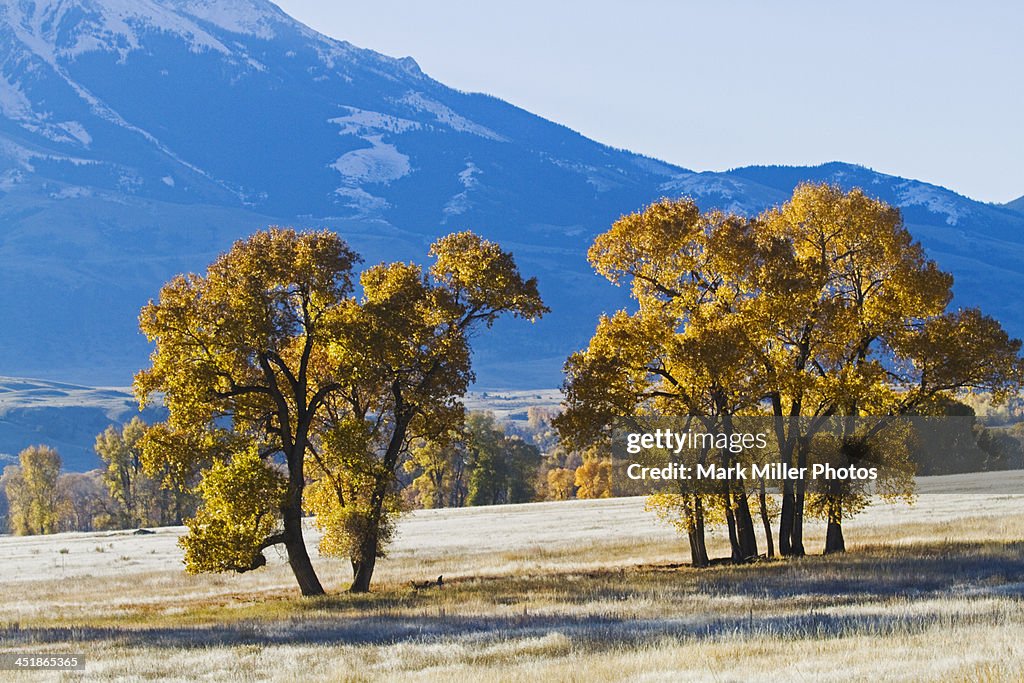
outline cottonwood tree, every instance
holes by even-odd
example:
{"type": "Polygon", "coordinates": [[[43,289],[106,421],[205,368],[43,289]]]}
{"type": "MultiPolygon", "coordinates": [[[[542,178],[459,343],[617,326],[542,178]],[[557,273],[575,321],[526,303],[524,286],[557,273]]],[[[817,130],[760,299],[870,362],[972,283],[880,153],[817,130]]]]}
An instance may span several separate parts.
{"type": "Polygon", "coordinates": [[[200,513],[188,522],[190,533],[182,541],[189,571],[247,571],[265,565],[264,549],[282,543],[302,595],[323,594],[303,539],[302,525],[306,462],[315,418],[329,393],[340,388],[327,368],[315,367],[316,354],[329,342],[324,320],[331,311],[349,304],[353,289],[352,270],[359,257],[336,235],[327,231],[306,233],[274,228],[238,242],[210,265],[205,275],[179,275],[162,287],[158,301],[143,308],[139,327],[155,345],[151,367],[135,375],[135,390],[143,405],[160,392],[169,413],[163,442],[204,443],[209,447],[178,452],[151,446],[154,458],[180,458],[185,469],[214,451],[218,454],[200,489],[204,499],[200,513]],[[247,483],[253,490],[233,486],[232,481],[247,483]]]}
{"type": "Polygon", "coordinates": [[[62,515],[66,512],[67,500],[58,484],[61,467],[61,459],[57,451],[45,445],[28,447],[19,453],[19,465],[10,465],[6,467],[0,484],[6,493],[9,506],[9,522],[12,533],[16,535],[29,535],[50,534],[58,532],[62,515]]]}
{"type": "Polygon", "coordinates": [[[96,453],[106,465],[104,472],[104,481],[112,498],[118,506],[118,524],[123,528],[148,525],[149,521],[146,511],[153,493],[143,480],[141,460],[141,450],[138,446],[138,441],[145,432],[145,425],[140,418],[135,417],[120,430],[112,425],[97,436],[94,447],[96,453]]]}
{"type": "MultiPolygon", "coordinates": [[[[622,218],[596,239],[588,255],[596,270],[616,284],[628,283],[639,310],[631,314],[623,311],[601,318],[587,349],[571,355],[566,364],[566,411],[554,421],[565,443],[580,450],[606,439],[608,427],[618,418],[644,416],[699,417],[704,431],[729,426],[733,415],[756,408],[764,393],[761,376],[750,371],[757,350],[747,341],[746,316],[752,294],[746,284],[763,261],[749,258],[756,250],[756,238],[747,220],[719,212],[701,214],[693,200],[661,201],[643,211],[622,218]]],[[[758,554],[747,493],[741,481],[723,482],[720,493],[680,491],[687,501],[673,507],[692,516],[685,522],[695,565],[707,565],[703,525],[708,505],[722,505],[728,523],[734,559],[744,559],[758,554]]],[[[705,451],[694,455],[702,464],[712,457],[725,468],[733,464],[734,456],[727,450],[715,454],[705,451]]]]}
{"type": "Polygon", "coordinates": [[[170,415],[143,452],[180,474],[209,461],[200,490],[204,501],[183,541],[190,571],[248,571],[265,565],[264,549],[282,543],[303,596],[324,593],[302,537],[304,503],[325,529],[324,550],[350,554],[355,574],[353,590],[368,590],[375,561],[385,540],[395,472],[413,437],[451,428],[462,414],[458,398],[471,380],[468,337],[472,328],[490,324],[504,312],[533,319],[545,311],[533,280],[523,281],[508,253],[470,233],[448,236],[431,247],[437,261],[427,274],[414,264],[380,264],[360,274],[361,297],[356,292],[354,267],[361,260],[335,233],[272,228],[237,243],[202,275],[179,275],[162,288],[159,300],[143,309],[139,325],[155,346],[151,368],[136,375],[136,391],[143,402],[161,392],[170,415]]]}
{"type": "Polygon", "coordinates": [[[119,524],[117,505],[113,501],[105,484],[100,469],[84,473],[64,473],[59,476],[58,483],[60,494],[66,502],[60,523],[61,531],[95,531],[122,528],[119,524]]]}
{"type": "Polygon", "coordinates": [[[709,566],[710,562],[704,542],[704,531],[721,523],[724,519],[723,507],[713,505],[709,506],[705,504],[705,496],[691,492],[684,493],[656,493],[649,496],[645,502],[645,510],[654,513],[658,520],[671,526],[680,534],[686,534],[690,543],[691,565],[700,568],[709,566]]]}
{"type": "Polygon", "coordinates": [[[333,368],[340,388],[325,399],[326,431],[346,445],[315,461],[319,475],[316,488],[332,487],[336,496],[317,494],[315,512],[325,520],[353,502],[340,483],[354,453],[360,454],[359,470],[371,473],[372,485],[360,488],[356,496],[356,518],[346,518],[346,529],[356,529],[361,537],[329,545],[350,549],[354,575],[351,591],[367,591],[383,544],[380,530],[387,531],[397,472],[413,443],[420,441],[442,441],[463,426],[464,409],[460,401],[473,377],[470,361],[470,337],[481,327],[488,328],[504,314],[533,321],[547,311],[538,293],[535,278],[523,279],[510,253],[472,233],[464,232],[445,236],[432,245],[429,254],[435,260],[427,271],[414,264],[394,263],[370,267],[361,276],[362,297],[333,314],[325,363],[333,368]]]}
{"type": "MultiPolygon", "coordinates": [[[[761,215],[754,223],[764,243],[783,250],[787,276],[781,279],[771,274],[750,283],[757,293],[752,311],[751,341],[760,351],[762,369],[769,381],[768,397],[776,418],[804,418],[776,421],[779,451],[784,462],[801,467],[806,464],[814,436],[834,416],[892,416],[923,410],[963,390],[990,390],[1002,398],[1020,385],[1020,341],[1010,339],[997,322],[974,309],[950,310],[952,277],[938,269],[904,227],[899,210],[856,189],[846,192],[832,185],[798,185],[790,201],[761,215]]],[[[783,494],[779,541],[782,554],[803,555],[802,526],[805,482],[788,480],[783,494]]],[[[841,513],[829,516],[828,551],[842,550],[841,513]]]]}
{"type": "Polygon", "coordinates": [[[583,499],[604,498],[613,497],[612,476],[612,464],[611,459],[602,455],[595,447],[582,454],[583,462],[574,472],[573,481],[576,488],[576,497],[583,499]]]}
{"type": "Polygon", "coordinates": [[[575,489],[575,471],[560,467],[556,467],[549,470],[546,475],[547,493],[547,499],[552,500],[567,500],[574,497],[575,489]]]}

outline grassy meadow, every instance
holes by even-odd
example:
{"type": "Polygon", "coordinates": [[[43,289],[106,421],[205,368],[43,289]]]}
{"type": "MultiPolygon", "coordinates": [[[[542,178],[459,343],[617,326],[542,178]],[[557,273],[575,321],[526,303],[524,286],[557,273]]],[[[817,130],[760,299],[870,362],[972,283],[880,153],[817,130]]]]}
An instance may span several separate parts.
{"type": "MultiPolygon", "coordinates": [[[[248,574],[189,576],[182,572],[177,527],[142,535],[124,532],[0,538],[0,653],[77,653],[87,657],[86,673],[0,673],[3,680],[238,680],[592,681],[899,680],[1024,681],[1024,495],[963,494],[985,477],[1016,478],[1024,491],[1024,472],[932,478],[913,506],[877,503],[847,525],[847,554],[691,570],[685,540],[657,523],[638,498],[423,511],[407,514],[388,557],[379,563],[373,594],[356,596],[343,593],[350,575],[345,561],[315,557],[316,567],[331,596],[302,600],[283,558],[269,551],[270,566],[248,574]],[[444,587],[416,591],[410,584],[444,575],[444,587]]],[[[708,538],[712,556],[727,556],[729,543],[723,529],[708,538]]],[[[808,530],[808,552],[820,552],[825,528],[813,522],[808,530]]]]}

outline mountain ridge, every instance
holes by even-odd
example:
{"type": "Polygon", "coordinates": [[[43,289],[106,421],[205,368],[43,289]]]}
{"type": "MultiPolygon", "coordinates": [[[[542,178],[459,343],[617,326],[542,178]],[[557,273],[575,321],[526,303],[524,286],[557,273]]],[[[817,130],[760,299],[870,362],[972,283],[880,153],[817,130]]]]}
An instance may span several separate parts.
{"type": "Polygon", "coordinates": [[[700,172],[604,145],[490,95],[457,91],[425,75],[412,57],[393,58],[317,33],[263,0],[25,0],[0,4],[0,143],[0,307],[18,324],[0,330],[0,373],[100,385],[124,385],[145,362],[149,347],[136,329],[137,310],[175,273],[200,270],[236,239],[272,224],[335,229],[372,263],[382,260],[423,260],[430,241],[451,230],[471,228],[513,250],[525,275],[536,275],[553,313],[535,325],[501,321],[493,334],[480,337],[474,359],[480,387],[554,387],[566,354],[586,343],[599,314],[626,305],[625,293],[594,275],[584,257],[591,240],[619,217],[663,196],[693,195],[702,208],[721,208],[751,214],[785,201],[798,181],[820,181],[857,186],[902,208],[907,225],[941,267],[955,273],[958,304],[979,305],[1002,320],[1016,336],[1024,335],[1024,310],[1001,291],[1024,286],[1024,213],[968,199],[944,188],[835,161],[812,167],[749,166],[722,172],[700,172]]]}

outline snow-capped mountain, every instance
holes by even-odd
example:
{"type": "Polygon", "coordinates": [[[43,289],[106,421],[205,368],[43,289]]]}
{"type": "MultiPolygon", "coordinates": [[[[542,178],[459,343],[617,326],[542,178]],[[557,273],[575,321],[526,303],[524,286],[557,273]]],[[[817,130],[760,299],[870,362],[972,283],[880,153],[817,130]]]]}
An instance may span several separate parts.
{"type": "Polygon", "coordinates": [[[1024,310],[1004,292],[1024,286],[1024,215],[1012,209],[977,203],[945,189],[840,163],[810,168],[761,167],[702,174],[600,144],[495,98],[453,90],[425,75],[411,58],[396,59],[318,34],[264,0],[1,0],[0,22],[0,309],[7,324],[0,328],[0,373],[85,383],[125,385],[146,360],[147,346],[135,327],[138,310],[173,273],[201,269],[233,240],[271,224],[336,228],[369,261],[423,258],[426,245],[441,233],[470,227],[514,250],[525,274],[537,275],[553,314],[534,327],[514,322],[479,340],[476,362],[481,386],[555,386],[564,357],[588,339],[599,312],[622,305],[623,293],[592,275],[584,256],[591,239],[618,217],[660,196],[692,195],[703,205],[753,212],[784,200],[800,179],[823,179],[861,187],[903,207],[908,224],[943,267],[955,273],[960,301],[983,306],[1017,334],[1024,334],[1024,310]]]}

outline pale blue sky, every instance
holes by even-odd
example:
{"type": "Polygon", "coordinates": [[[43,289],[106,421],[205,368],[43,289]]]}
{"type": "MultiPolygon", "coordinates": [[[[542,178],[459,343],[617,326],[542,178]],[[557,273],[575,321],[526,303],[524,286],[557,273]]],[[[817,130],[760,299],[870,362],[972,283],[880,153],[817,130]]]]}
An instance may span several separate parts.
{"type": "Polygon", "coordinates": [[[279,0],[282,9],[321,32],[392,56],[413,56],[427,74],[455,88],[490,93],[607,144],[637,151],[700,171],[763,163],[808,164],[837,160],[864,164],[877,170],[936,183],[983,201],[1005,202],[1024,194],[1024,2],[895,1],[881,2],[672,2],[665,0],[522,0],[502,4],[467,0],[365,0],[361,1],[279,0]]]}

